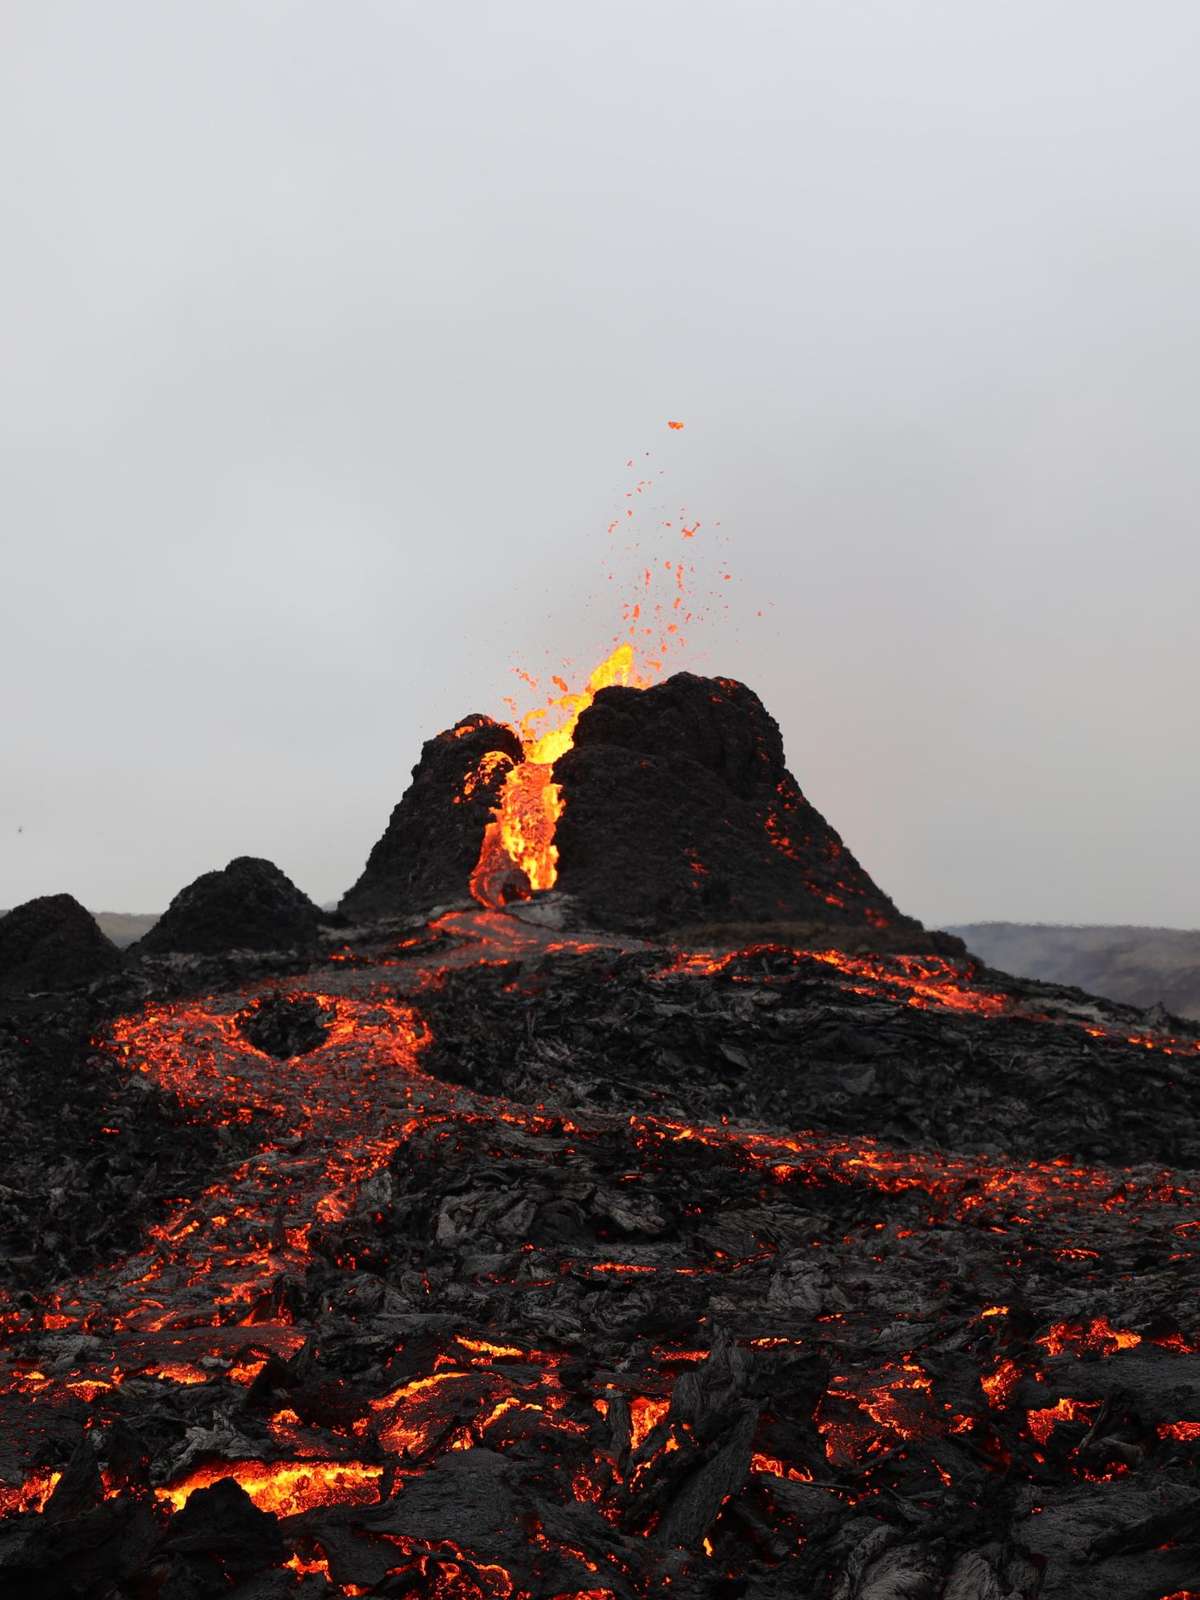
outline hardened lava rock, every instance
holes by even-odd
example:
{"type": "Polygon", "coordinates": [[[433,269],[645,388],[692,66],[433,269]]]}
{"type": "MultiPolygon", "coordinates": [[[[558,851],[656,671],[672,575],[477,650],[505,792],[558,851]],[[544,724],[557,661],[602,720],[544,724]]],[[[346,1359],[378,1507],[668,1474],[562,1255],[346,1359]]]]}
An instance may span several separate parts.
{"type": "Polygon", "coordinates": [[[351,919],[364,920],[425,912],[435,906],[466,899],[469,879],[477,863],[484,833],[508,771],[523,758],[520,741],[510,728],[475,713],[423,743],[420,760],[412,771],[412,782],[393,811],[385,831],[370,852],[364,871],[340,902],[340,910],[351,919]]]}
{"type": "Polygon", "coordinates": [[[238,857],[221,870],[204,873],[177,894],[155,926],[132,948],[138,954],[188,953],[193,954],[217,954],[231,950],[275,950],[315,946],[323,916],[319,908],[274,864],[262,858],[238,857]]]}
{"type": "Polygon", "coordinates": [[[239,1031],[255,1048],[281,1059],[288,1059],[311,1052],[325,1043],[333,1018],[331,1012],[312,996],[276,992],[255,1002],[237,1017],[239,1031]]]}
{"type": "Polygon", "coordinates": [[[66,893],[34,898],[0,918],[0,993],[17,994],[69,989],[106,976],[120,969],[123,961],[117,949],[104,935],[93,918],[74,897],[66,893]]]}
{"type": "Polygon", "coordinates": [[[635,949],[489,916],[473,948],[432,937],[349,949],[311,970],[305,993],[281,994],[273,951],[248,970],[147,963],[99,1046],[98,991],[8,1004],[17,1024],[0,1038],[0,1116],[19,1152],[0,1182],[0,1595],[94,1600],[304,1600],[334,1593],[472,1600],[732,1600],[1185,1600],[1200,1569],[1200,1341],[1194,1294],[1199,1249],[1196,1042],[1174,1018],[1148,1033],[1138,1011],[944,959],[757,945],[747,950],[635,949]],[[339,1024],[324,1048],[296,1060],[253,1050],[231,1020],[259,1018],[283,1050],[333,987],[339,1024]],[[208,1133],[209,1160],[182,1159],[193,1127],[208,1133]]]}
{"type": "Polygon", "coordinates": [[[557,830],[559,889],[575,897],[589,919],[601,926],[642,931],[711,923],[788,922],[860,930],[877,944],[913,950],[943,948],[918,922],[901,914],[803,794],[786,766],[780,730],[752,689],[734,680],[681,673],[645,691],[619,687],[602,690],[579,719],[573,746],[553,769],[564,804],[557,830]]]}

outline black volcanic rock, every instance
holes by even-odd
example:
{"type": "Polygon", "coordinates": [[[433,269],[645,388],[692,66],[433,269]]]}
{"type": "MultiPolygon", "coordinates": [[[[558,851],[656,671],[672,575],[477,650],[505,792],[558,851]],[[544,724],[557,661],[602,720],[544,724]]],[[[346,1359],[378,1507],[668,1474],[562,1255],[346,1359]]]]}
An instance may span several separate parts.
{"type": "Polygon", "coordinates": [[[218,1583],[228,1574],[242,1577],[284,1557],[284,1546],[275,1514],[257,1509],[245,1491],[233,1478],[226,1477],[193,1493],[172,1521],[165,1547],[172,1552],[192,1558],[196,1575],[205,1579],[212,1569],[218,1583]]]}
{"type": "Polygon", "coordinates": [[[554,766],[565,807],[558,825],[559,889],[575,897],[587,915],[604,926],[640,930],[719,922],[804,922],[867,930],[918,946],[930,943],[919,923],[902,915],[803,795],[786,767],[779,728],[752,690],[735,680],[681,673],[645,691],[618,687],[602,690],[577,724],[574,745],[554,766]]]}
{"type": "Polygon", "coordinates": [[[465,898],[470,876],[477,863],[483,835],[510,766],[522,759],[521,743],[512,730],[476,713],[425,742],[410,785],[392,812],[386,830],[372,849],[362,875],[342,899],[339,910],[351,918],[366,919],[427,911],[437,904],[465,898]]]}
{"type": "Polygon", "coordinates": [[[216,954],[233,949],[274,950],[314,944],[323,914],[274,863],[260,858],[238,857],[221,870],[204,873],[176,895],[161,918],[133,948],[137,954],[183,953],[216,954]]]}
{"type": "Polygon", "coordinates": [[[239,1031],[256,1048],[284,1060],[316,1050],[326,1042],[335,1014],[310,995],[294,995],[278,992],[260,998],[236,1018],[239,1031]]]}
{"type": "MultiPolygon", "coordinates": [[[[13,1304],[12,1296],[39,1290],[137,1250],[145,1228],[178,1206],[180,1196],[202,1191],[233,1149],[246,1156],[262,1141],[260,1117],[218,1129],[203,1122],[168,1089],[157,1088],[96,1042],[107,1034],[115,1017],[137,1007],[151,990],[145,978],[129,973],[107,976],[85,988],[31,995],[0,993],[0,1126],[4,1131],[4,1156],[0,1178],[0,1306],[13,1304]]],[[[39,1593],[32,1585],[21,1593],[39,1593]]]]}
{"type": "Polygon", "coordinates": [[[87,983],[118,970],[122,963],[120,953],[101,931],[93,918],[75,898],[66,893],[35,898],[17,907],[0,919],[0,991],[12,994],[64,989],[87,983]]]}

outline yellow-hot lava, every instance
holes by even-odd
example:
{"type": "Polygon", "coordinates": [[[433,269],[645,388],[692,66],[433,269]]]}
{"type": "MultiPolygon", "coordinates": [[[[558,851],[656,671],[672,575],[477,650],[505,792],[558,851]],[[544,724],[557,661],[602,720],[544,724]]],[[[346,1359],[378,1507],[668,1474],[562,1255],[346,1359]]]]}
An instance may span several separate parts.
{"type": "Polygon", "coordinates": [[[223,1479],[233,1479],[246,1493],[256,1507],[282,1515],[294,1515],[314,1507],[344,1504],[368,1504],[376,1500],[384,1468],[378,1464],[344,1461],[309,1460],[273,1462],[227,1459],[194,1469],[184,1477],[154,1490],[156,1498],[178,1511],[193,1493],[223,1479]]]}
{"type": "Polygon", "coordinates": [[[635,671],[633,646],[622,642],[593,670],[582,692],[571,692],[562,678],[553,679],[558,694],[521,718],[515,730],[522,742],[523,760],[508,771],[495,813],[485,830],[479,858],[470,880],[471,893],[478,902],[493,909],[524,893],[552,888],[557,878],[556,826],[563,807],[558,785],[553,782],[553,764],[572,747],[578,720],[601,689],[616,686],[645,687],[645,681],[635,671]]]}

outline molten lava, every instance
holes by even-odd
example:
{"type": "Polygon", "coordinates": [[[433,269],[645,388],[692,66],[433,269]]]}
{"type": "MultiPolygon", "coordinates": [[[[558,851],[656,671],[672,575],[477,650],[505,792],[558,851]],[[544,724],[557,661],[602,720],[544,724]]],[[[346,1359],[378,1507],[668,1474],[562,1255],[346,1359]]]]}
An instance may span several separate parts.
{"type": "Polygon", "coordinates": [[[478,862],[470,878],[471,895],[481,904],[495,910],[510,900],[553,887],[557,877],[556,827],[563,807],[559,787],[552,780],[553,764],[572,747],[578,719],[602,689],[614,686],[646,687],[635,671],[633,646],[623,642],[593,670],[582,692],[570,692],[562,678],[554,679],[558,694],[521,718],[515,730],[522,741],[523,761],[509,769],[495,814],[486,827],[478,862]],[[543,722],[557,716],[555,726],[542,728],[543,722]]]}

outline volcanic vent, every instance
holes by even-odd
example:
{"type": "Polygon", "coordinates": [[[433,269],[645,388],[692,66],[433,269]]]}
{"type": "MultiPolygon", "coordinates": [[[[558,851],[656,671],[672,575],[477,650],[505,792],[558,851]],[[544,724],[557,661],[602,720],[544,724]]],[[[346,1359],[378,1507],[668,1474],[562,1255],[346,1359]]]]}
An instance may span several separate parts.
{"type": "Polygon", "coordinates": [[[866,935],[873,943],[917,950],[932,947],[920,923],[901,914],[803,794],[786,766],[780,730],[755,693],[734,679],[680,673],[653,687],[638,683],[629,646],[622,646],[597,669],[581,694],[564,693],[513,729],[476,714],[427,742],[410,785],[341,909],[355,917],[412,914],[461,899],[467,887],[479,903],[494,908],[552,887],[571,897],[583,922],[637,933],[718,923],[795,923],[866,935]]]}

